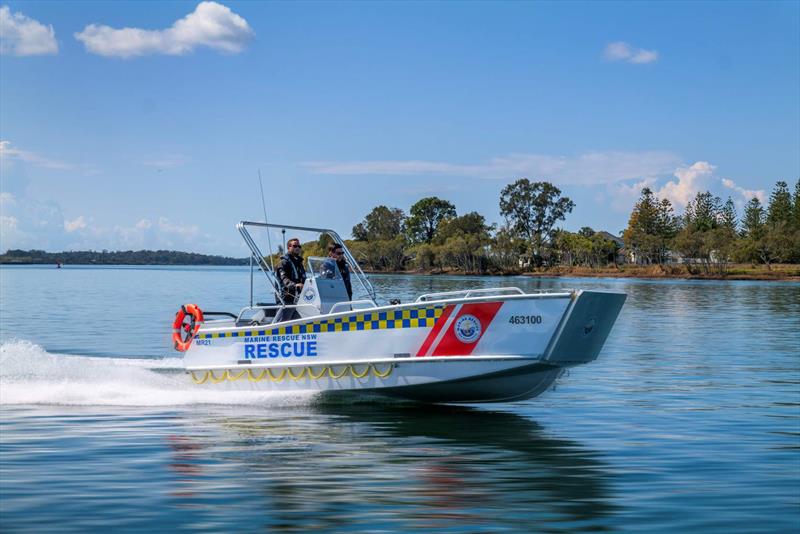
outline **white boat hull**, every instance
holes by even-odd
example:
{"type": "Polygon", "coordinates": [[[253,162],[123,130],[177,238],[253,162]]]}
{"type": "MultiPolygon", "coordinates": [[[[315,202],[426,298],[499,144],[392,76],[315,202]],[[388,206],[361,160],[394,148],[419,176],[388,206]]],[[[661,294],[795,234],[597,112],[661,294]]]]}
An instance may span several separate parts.
{"type": "Polygon", "coordinates": [[[595,360],[625,300],[625,295],[594,292],[499,296],[430,302],[421,302],[311,317],[268,326],[237,326],[232,323],[209,323],[201,329],[185,357],[188,376],[199,387],[238,390],[345,392],[375,393],[433,402],[500,402],[534,397],[546,390],[566,367],[595,360]]]}

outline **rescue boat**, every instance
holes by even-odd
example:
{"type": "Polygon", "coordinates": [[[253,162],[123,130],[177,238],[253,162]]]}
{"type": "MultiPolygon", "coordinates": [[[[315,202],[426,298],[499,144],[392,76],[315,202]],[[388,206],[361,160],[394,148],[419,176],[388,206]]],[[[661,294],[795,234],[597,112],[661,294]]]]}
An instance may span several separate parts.
{"type": "Polygon", "coordinates": [[[506,402],[532,398],[547,390],[565,369],[596,360],[627,297],[622,293],[575,290],[527,293],[516,287],[486,288],[424,294],[409,302],[381,304],[369,279],[339,235],[334,230],[243,221],[236,226],[251,252],[250,304],[237,313],[204,312],[196,305],[182,305],[173,324],[175,348],[183,352],[186,374],[197,387],[236,390],[351,392],[383,395],[427,402],[506,402]],[[264,255],[248,230],[255,228],[271,231],[312,232],[342,244],[354,289],[359,285],[364,298],[349,300],[341,273],[321,268],[325,258],[307,257],[307,279],[296,302],[285,302],[269,255],[264,255]],[[274,303],[253,303],[253,276],[255,264],[266,278],[274,303]]]}

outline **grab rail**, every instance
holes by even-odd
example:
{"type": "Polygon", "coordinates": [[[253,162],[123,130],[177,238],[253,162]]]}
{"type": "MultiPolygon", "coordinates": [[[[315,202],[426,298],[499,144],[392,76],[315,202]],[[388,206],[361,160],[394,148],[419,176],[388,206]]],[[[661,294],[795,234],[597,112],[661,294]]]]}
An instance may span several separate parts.
{"type": "MultiPolygon", "coordinates": [[[[260,323],[260,319],[258,324],[275,324],[280,315],[280,310],[289,310],[294,309],[298,311],[298,312],[303,309],[313,311],[315,316],[320,311],[314,306],[306,304],[297,304],[287,305],[275,304],[273,305],[244,307],[236,318],[237,323],[243,320],[245,313],[252,310],[259,311],[265,311],[263,312],[274,310],[277,312],[271,319],[270,323],[260,323]]],[[[264,319],[267,318],[265,313],[264,319]]]]}
{"type": "MultiPolygon", "coordinates": [[[[278,280],[277,276],[267,262],[265,257],[247,230],[244,222],[240,222],[236,226],[248,247],[251,251],[251,258],[256,260],[260,268],[267,278],[274,293],[277,302],[284,303],[283,293],[281,285],[278,280]]],[[[251,303],[252,301],[252,263],[251,265],[251,303]]]]}
{"type": "Polygon", "coordinates": [[[338,302],[333,305],[328,312],[329,315],[336,312],[337,308],[344,308],[349,305],[351,308],[355,305],[367,305],[362,308],[356,308],[361,309],[373,308],[377,305],[371,300],[367,299],[362,299],[362,300],[338,302]]]}
{"type": "Polygon", "coordinates": [[[236,225],[246,244],[250,248],[252,256],[262,271],[266,274],[278,301],[285,304],[282,287],[271,267],[267,262],[265,257],[248,231],[248,226],[270,229],[289,229],[308,232],[315,232],[329,235],[337,243],[341,244],[347,262],[350,266],[352,273],[369,296],[375,306],[376,304],[376,293],[366,274],[362,270],[358,262],[347,247],[343,239],[334,231],[330,229],[318,228],[247,221],[241,221],[236,225]]]}
{"type": "Polygon", "coordinates": [[[423,294],[416,299],[416,302],[425,302],[433,299],[452,298],[462,295],[464,296],[460,298],[469,298],[469,297],[477,294],[484,295],[497,295],[509,293],[525,295],[524,291],[517,287],[506,287],[502,288],[491,288],[464,290],[423,294]]]}

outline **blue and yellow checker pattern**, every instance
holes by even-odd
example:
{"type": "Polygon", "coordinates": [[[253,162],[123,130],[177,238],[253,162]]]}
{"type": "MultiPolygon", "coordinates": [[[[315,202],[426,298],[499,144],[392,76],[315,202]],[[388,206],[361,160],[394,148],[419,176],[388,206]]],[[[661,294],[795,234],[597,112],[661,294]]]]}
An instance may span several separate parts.
{"type": "Polygon", "coordinates": [[[412,328],[433,327],[436,321],[442,314],[445,306],[430,307],[378,312],[367,312],[320,321],[315,321],[303,324],[263,329],[199,334],[197,339],[226,338],[317,333],[412,328]]]}

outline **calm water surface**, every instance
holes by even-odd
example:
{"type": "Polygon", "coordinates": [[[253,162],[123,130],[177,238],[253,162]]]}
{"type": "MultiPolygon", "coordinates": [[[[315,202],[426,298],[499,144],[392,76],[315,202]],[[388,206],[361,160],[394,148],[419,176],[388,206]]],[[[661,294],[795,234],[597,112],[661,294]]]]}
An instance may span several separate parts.
{"type": "Polygon", "coordinates": [[[457,532],[518,531],[526,532],[635,531],[798,532],[800,519],[800,284],[790,283],[382,276],[372,279],[383,297],[407,300],[422,292],[513,284],[526,290],[580,288],[625,291],[629,299],[598,361],[571,371],[540,398],[515,404],[472,406],[423,406],[410,403],[353,400],[332,405],[304,395],[228,394],[195,391],[176,370],[181,364],[169,347],[169,324],[180,302],[197,302],[204,309],[235,311],[248,301],[249,271],[241,268],[198,268],[0,267],[0,531],[64,532],[149,530],[240,531],[284,530],[395,531],[423,528],[457,532]]]}

